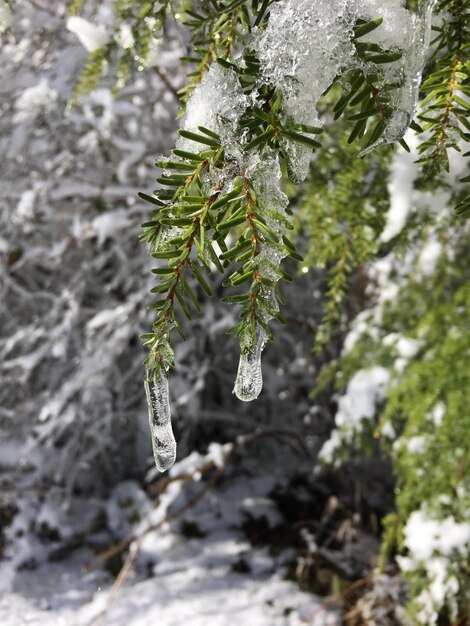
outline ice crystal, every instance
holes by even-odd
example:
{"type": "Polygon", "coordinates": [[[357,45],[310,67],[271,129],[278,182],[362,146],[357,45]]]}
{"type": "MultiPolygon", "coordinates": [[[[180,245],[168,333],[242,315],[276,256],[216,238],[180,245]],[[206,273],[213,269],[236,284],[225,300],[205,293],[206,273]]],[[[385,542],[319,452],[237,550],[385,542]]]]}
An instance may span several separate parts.
{"type": "Polygon", "coordinates": [[[168,378],[166,373],[163,368],[159,368],[158,372],[154,375],[153,380],[145,380],[145,387],[148,405],[150,428],[152,439],[153,451],[157,469],[162,472],[167,470],[174,464],[176,456],[176,442],[173,434],[171,420],[171,413],[169,397],[168,378]]]}
{"type": "Polygon", "coordinates": [[[258,397],[262,389],[263,381],[262,375],[261,356],[263,350],[266,342],[266,336],[263,330],[258,327],[256,332],[256,336],[254,341],[250,347],[241,350],[239,365],[233,393],[241,400],[247,402],[254,400],[258,397]]]}

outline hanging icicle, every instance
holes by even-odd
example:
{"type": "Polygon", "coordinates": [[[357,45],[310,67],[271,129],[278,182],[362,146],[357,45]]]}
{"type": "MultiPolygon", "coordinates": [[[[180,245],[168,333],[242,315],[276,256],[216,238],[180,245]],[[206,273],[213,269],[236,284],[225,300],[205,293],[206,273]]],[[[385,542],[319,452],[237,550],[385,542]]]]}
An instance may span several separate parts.
{"type": "Polygon", "coordinates": [[[145,380],[145,389],[147,398],[149,413],[149,419],[153,450],[155,460],[157,468],[160,472],[166,471],[174,464],[176,456],[176,443],[172,429],[168,381],[167,373],[160,367],[151,380],[145,380]]]}
{"type": "Polygon", "coordinates": [[[252,346],[245,351],[241,351],[238,370],[233,392],[242,401],[248,402],[256,399],[259,395],[262,389],[263,381],[261,359],[261,354],[264,348],[266,341],[266,336],[264,331],[259,327],[256,332],[256,338],[252,346]]]}

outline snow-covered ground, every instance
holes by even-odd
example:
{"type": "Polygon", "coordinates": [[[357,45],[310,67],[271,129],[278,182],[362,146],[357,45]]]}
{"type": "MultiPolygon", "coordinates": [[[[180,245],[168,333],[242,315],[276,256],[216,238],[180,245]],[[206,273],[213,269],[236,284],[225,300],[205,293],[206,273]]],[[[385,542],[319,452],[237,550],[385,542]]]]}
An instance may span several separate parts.
{"type": "Polygon", "coordinates": [[[9,542],[0,570],[0,625],[7,626],[30,624],[41,626],[83,626],[100,623],[119,626],[207,626],[234,626],[239,623],[255,626],[335,626],[339,623],[337,613],[326,606],[321,598],[301,591],[296,583],[286,579],[287,566],[296,560],[294,549],[280,547],[276,538],[285,520],[270,493],[285,480],[285,467],[266,473],[254,459],[246,458],[234,468],[226,467],[227,476],[199,498],[195,497],[204,488],[223,456],[220,446],[213,445],[208,455],[193,454],[175,465],[171,472],[171,479],[155,505],[137,483],[129,481],[118,485],[104,506],[105,525],[83,538],[80,546],[60,559],[60,537],[71,537],[78,517],[93,516],[93,511],[75,509],[73,515],[62,506],[54,507],[52,500],[43,505],[36,496],[25,496],[18,514],[7,531],[9,542]],[[100,566],[87,571],[83,567],[95,557],[89,545],[125,539],[131,533],[143,533],[138,554],[128,577],[114,598],[110,591],[113,578],[100,566]],[[145,534],[149,526],[155,526],[167,516],[174,514],[194,497],[196,504],[173,520],[145,534]],[[28,532],[32,517],[41,523],[43,537],[39,540],[28,532]],[[202,476],[198,468],[208,468],[202,476]]]}

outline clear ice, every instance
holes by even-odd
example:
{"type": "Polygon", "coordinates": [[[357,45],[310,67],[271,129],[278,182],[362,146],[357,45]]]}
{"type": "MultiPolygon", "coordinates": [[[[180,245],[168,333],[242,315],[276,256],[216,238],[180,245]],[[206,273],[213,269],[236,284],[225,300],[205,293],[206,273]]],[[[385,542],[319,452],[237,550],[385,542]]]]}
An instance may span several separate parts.
{"type": "Polygon", "coordinates": [[[373,144],[362,152],[360,156],[365,155],[381,145],[398,141],[404,136],[415,114],[419,98],[419,91],[430,40],[433,8],[436,0],[420,0],[415,14],[411,14],[412,34],[411,38],[404,50],[402,59],[398,62],[402,71],[401,87],[397,89],[393,98],[394,110],[381,137],[373,144]]]}
{"type": "MultiPolygon", "coordinates": [[[[418,0],[415,10],[406,9],[403,0],[280,0],[272,5],[269,22],[265,30],[256,32],[253,37],[253,46],[261,61],[261,82],[267,82],[280,88],[284,96],[283,113],[288,121],[315,126],[323,125],[315,105],[337,75],[357,68],[365,72],[374,71],[374,67],[368,67],[357,55],[352,40],[354,22],[358,18],[367,19],[383,17],[383,24],[365,37],[365,41],[371,41],[380,45],[385,49],[402,50],[403,56],[398,61],[382,66],[384,77],[382,86],[390,90],[394,111],[380,140],[369,151],[383,143],[391,143],[401,139],[410,123],[416,107],[421,75],[428,49],[433,5],[436,0],[418,0]]],[[[307,177],[312,151],[294,142],[286,142],[284,149],[288,159],[289,174],[297,183],[307,177]]]]}
{"type": "Polygon", "coordinates": [[[250,347],[241,351],[238,370],[233,392],[241,401],[248,402],[256,399],[262,390],[263,382],[261,360],[261,354],[264,348],[266,341],[264,330],[258,329],[256,335],[255,343],[250,347]]]}
{"type": "Polygon", "coordinates": [[[149,419],[153,450],[155,461],[157,468],[160,472],[166,471],[174,464],[176,456],[176,443],[172,429],[170,404],[169,397],[168,377],[161,368],[152,381],[145,380],[145,389],[147,398],[149,413],[149,419]]]}

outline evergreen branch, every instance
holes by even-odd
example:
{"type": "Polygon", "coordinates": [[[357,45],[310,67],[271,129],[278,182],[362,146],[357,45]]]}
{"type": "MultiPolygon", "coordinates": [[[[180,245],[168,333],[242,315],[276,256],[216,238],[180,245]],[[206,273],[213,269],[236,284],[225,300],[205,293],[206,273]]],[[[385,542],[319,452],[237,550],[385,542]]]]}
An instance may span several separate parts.
{"type": "MultiPolygon", "coordinates": [[[[433,42],[434,54],[426,69],[422,90],[425,97],[421,104],[422,109],[418,117],[422,123],[422,129],[429,135],[418,147],[420,157],[417,162],[423,165],[424,180],[435,184],[439,182],[441,172],[449,170],[448,150],[452,148],[460,152],[459,141],[468,142],[470,138],[470,125],[468,121],[468,112],[470,108],[470,24],[470,1],[446,0],[437,3],[436,12],[443,14],[444,20],[433,28],[437,34],[433,42]]],[[[467,195],[456,207],[456,212],[460,215],[466,215],[470,207],[470,199],[467,195]]],[[[460,182],[468,183],[469,179],[467,175],[460,182]]]]}
{"type": "Polygon", "coordinates": [[[468,53],[470,46],[462,46],[451,59],[447,58],[441,60],[436,64],[434,73],[423,83],[423,91],[428,94],[422,104],[423,110],[418,117],[422,123],[423,129],[431,135],[419,145],[419,151],[421,156],[418,162],[424,165],[425,176],[436,176],[443,169],[448,170],[448,163],[447,150],[451,148],[459,149],[455,138],[460,135],[465,141],[469,137],[467,120],[470,100],[464,100],[470,98],[470,76],[468,72],[468,53]]]}
{"type": "MultiPolygon", "coordinates": [[[[156,37],[162,33],[163,29],[172,0],[119,0],[115,5],[116,24],[125,24],[128,41],[122,41],[122,31],[116,30],[110,35],[110,39],[102,48],[88,53],[86,64],[74,92],[72,104],[82,95],[87,95],[95,88],[106,67],[112,67],[115,75],[115,89],[123,89],[134,69],[142,70],[145,66],[152,46],[156,44],[156,37]]],[[[69,9],[69,14],[75,14],[80,10],[83,0],[72,0],[69,9]]],[[[162,73],[158,66],[154,66],[157,73],[173,94],[176,90],[162,73]]]]}

